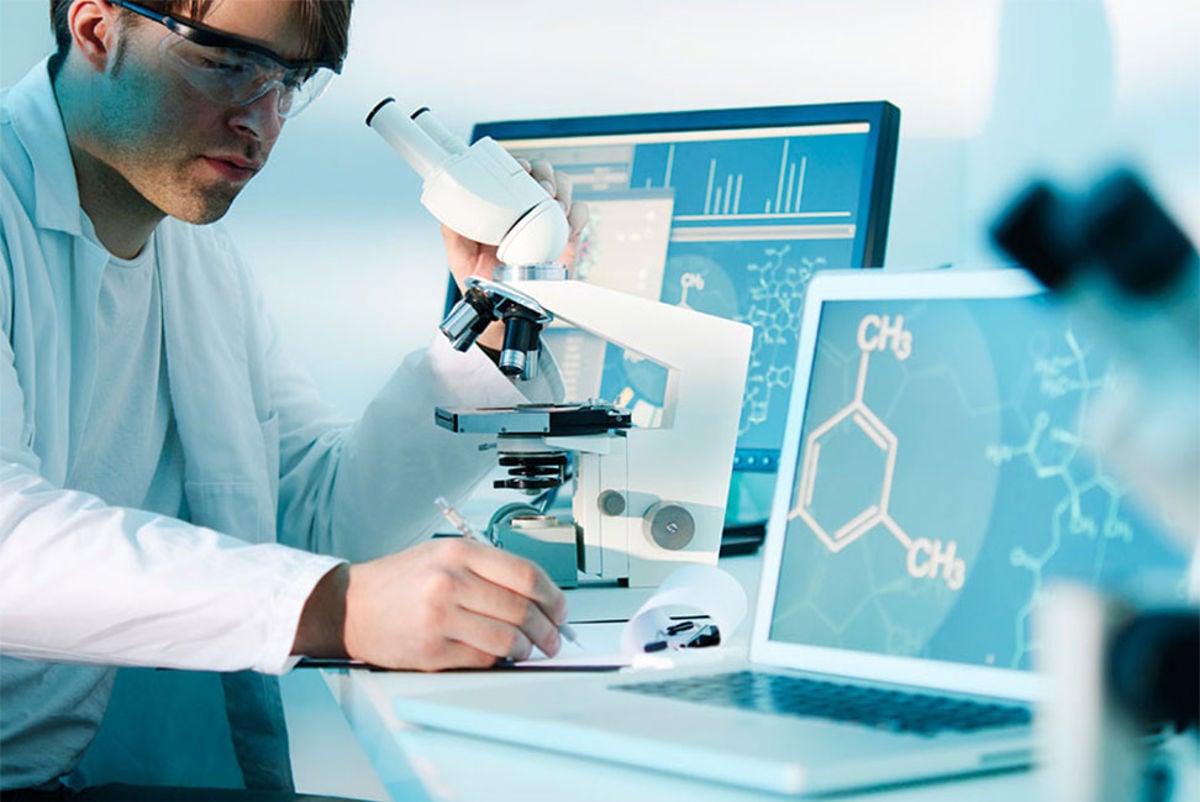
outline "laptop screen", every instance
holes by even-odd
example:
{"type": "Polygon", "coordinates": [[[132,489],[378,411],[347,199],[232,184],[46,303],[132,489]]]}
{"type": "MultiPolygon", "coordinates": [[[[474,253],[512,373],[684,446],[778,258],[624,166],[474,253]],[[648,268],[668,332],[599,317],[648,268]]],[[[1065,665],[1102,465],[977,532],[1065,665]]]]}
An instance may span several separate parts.
{"type": "Polygon", "coordinates": [[[793,397],[801,413],[781,555],[767,636],[770,641],[1007,669],[1030,669],[1037,646],[1030,624],[1054,579],[1070,578],[1113,588],[1151,575],[1166,595],[1184,598],[1186,559],[1129,498],[1121,481],[1089,455],[1081,417],[1115,378],[1112,362],[1097,341],[1042,293],[1005,297],[948,297],[834,298],[834,293],[805,307],[817,330],[801,360],[812,365],[806,392],[793,397]]]}

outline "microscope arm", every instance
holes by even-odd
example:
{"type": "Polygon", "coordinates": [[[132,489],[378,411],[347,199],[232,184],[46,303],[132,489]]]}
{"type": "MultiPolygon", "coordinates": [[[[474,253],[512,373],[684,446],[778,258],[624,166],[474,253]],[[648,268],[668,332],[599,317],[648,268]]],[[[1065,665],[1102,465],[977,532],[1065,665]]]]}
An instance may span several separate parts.
{"type": "MultiPolygon", "coordinates": [[[[624,461],[610,454],[595,456],[590,470],[581,470],[572,512],[583,533],[584,571],[603,576],[628,576],[631,586],[655,585],[683,561],[716,564],[754,330],[748,325],[577,281],[519,281],[503,285],[530,297],[556,318],[648,358],[669,369],[662,418],[657,428],[634,428],[618,444],[628,450],[624,461]],[[680,545],[663,535],[658,523],[681,518],[695,527],[690,541],[680,545]],[[616,493],[623,496],[624,508],[618,515],[605,512],[597,501],[616,493]]],[[[559,445],[578,448],[581,459],[589,459],[590,448],[564,442],[559,445]]]]}

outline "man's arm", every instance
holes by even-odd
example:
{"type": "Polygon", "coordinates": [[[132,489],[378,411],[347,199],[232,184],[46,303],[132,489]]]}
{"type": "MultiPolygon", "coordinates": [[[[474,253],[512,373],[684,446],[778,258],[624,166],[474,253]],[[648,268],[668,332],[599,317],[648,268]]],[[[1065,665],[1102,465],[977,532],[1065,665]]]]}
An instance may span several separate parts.
{"type": "Polygon", "coordinates": [[[286,671],[300,613],[315,584],[337,561],[273,544],[250,545],[208,529],[134,509],[111,507],[92,495],[56,487],[27,468],[12,462],[0,462],[0,652],[22,659],[226,671],[251,669],[274,674],[286,671]]]}
{"type": "Polygon", "coordinates": [[[38,334],[29,327],[30,315],[14,315],[12,272],[6,248],[0,253],[0,652],[24,659],[217,670],[253,669],[277,673],[286,670],[300,612],[314,585],[337,561],[267,543],[253,546],[214,531],[140,510],[113,507],[91,494],[62,488],[42,475],[43,465],[34,450],[35,436],[53,437],[45,419],[40,433],[26,414],[26,396],[19,379],[12,342],[15,334],[27,342],[38,334]]]}

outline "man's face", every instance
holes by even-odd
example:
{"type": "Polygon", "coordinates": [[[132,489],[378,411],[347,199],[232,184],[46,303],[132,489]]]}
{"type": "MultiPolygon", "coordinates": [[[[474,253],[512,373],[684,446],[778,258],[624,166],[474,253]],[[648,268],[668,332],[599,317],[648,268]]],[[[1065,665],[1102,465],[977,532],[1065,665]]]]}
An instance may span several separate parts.
{"type": "MultiPolygon", "coordinates": [[[[118,172],[142,197],[164,213],[195,224],[211,223],[224,215],[239,192],[264,164],[282,128],[275,90],[244,106],[221,105],[205,96],[168,65],[158,47],[165,37],[177,36],[155,21],[128,15],[120,22],[121,53],[115,68],[109,67],[107,91],[96,134],[97,156],[118,172]]],[[[286,58],[302,58],[305,40],[292,3],[255,0],[218,0],[203,21],[205,25],[263,46],[286,58]]]]}

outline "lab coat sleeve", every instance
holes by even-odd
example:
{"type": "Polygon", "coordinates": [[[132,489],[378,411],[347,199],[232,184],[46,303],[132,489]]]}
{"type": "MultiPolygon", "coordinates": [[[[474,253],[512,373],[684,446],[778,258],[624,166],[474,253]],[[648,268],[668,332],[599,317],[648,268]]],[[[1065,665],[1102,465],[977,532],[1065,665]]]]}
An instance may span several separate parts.
{"type": "Polygon", "coordinates": [[[302,607],[315,585],[338,561],[273,544],[251,545],[211,530],[139,510],[111,507],[95,496],[58,487],[40,475],[11,345],[13,310],[9,264],[0,273],[0,466],[0,653],[25,659],[226,671],[249,669],[279,674],[291,665],[290,653],[302,607]]]}
{"type": "Polygon", "coordinates": [[[456,501],[469,493],[496,465],[496,450],[480,450],[495,439],[452,433],[435,425],[434,407],[499,406],[561,399],[561,374],[545,348],[540,364],[541,379],[516,387],[478,347],[459,353],[438,333],[429,347],[408,355],[355,424],[337,423],[332,411],[322,405],[312,381],[285,353],[272,326],[269,349],[274,403],[279,422],[280,458],[279,530],[281,542],[359,562],[399,551],[430,531],[440,518],[434,499],[440,495],[456,501]]]}

